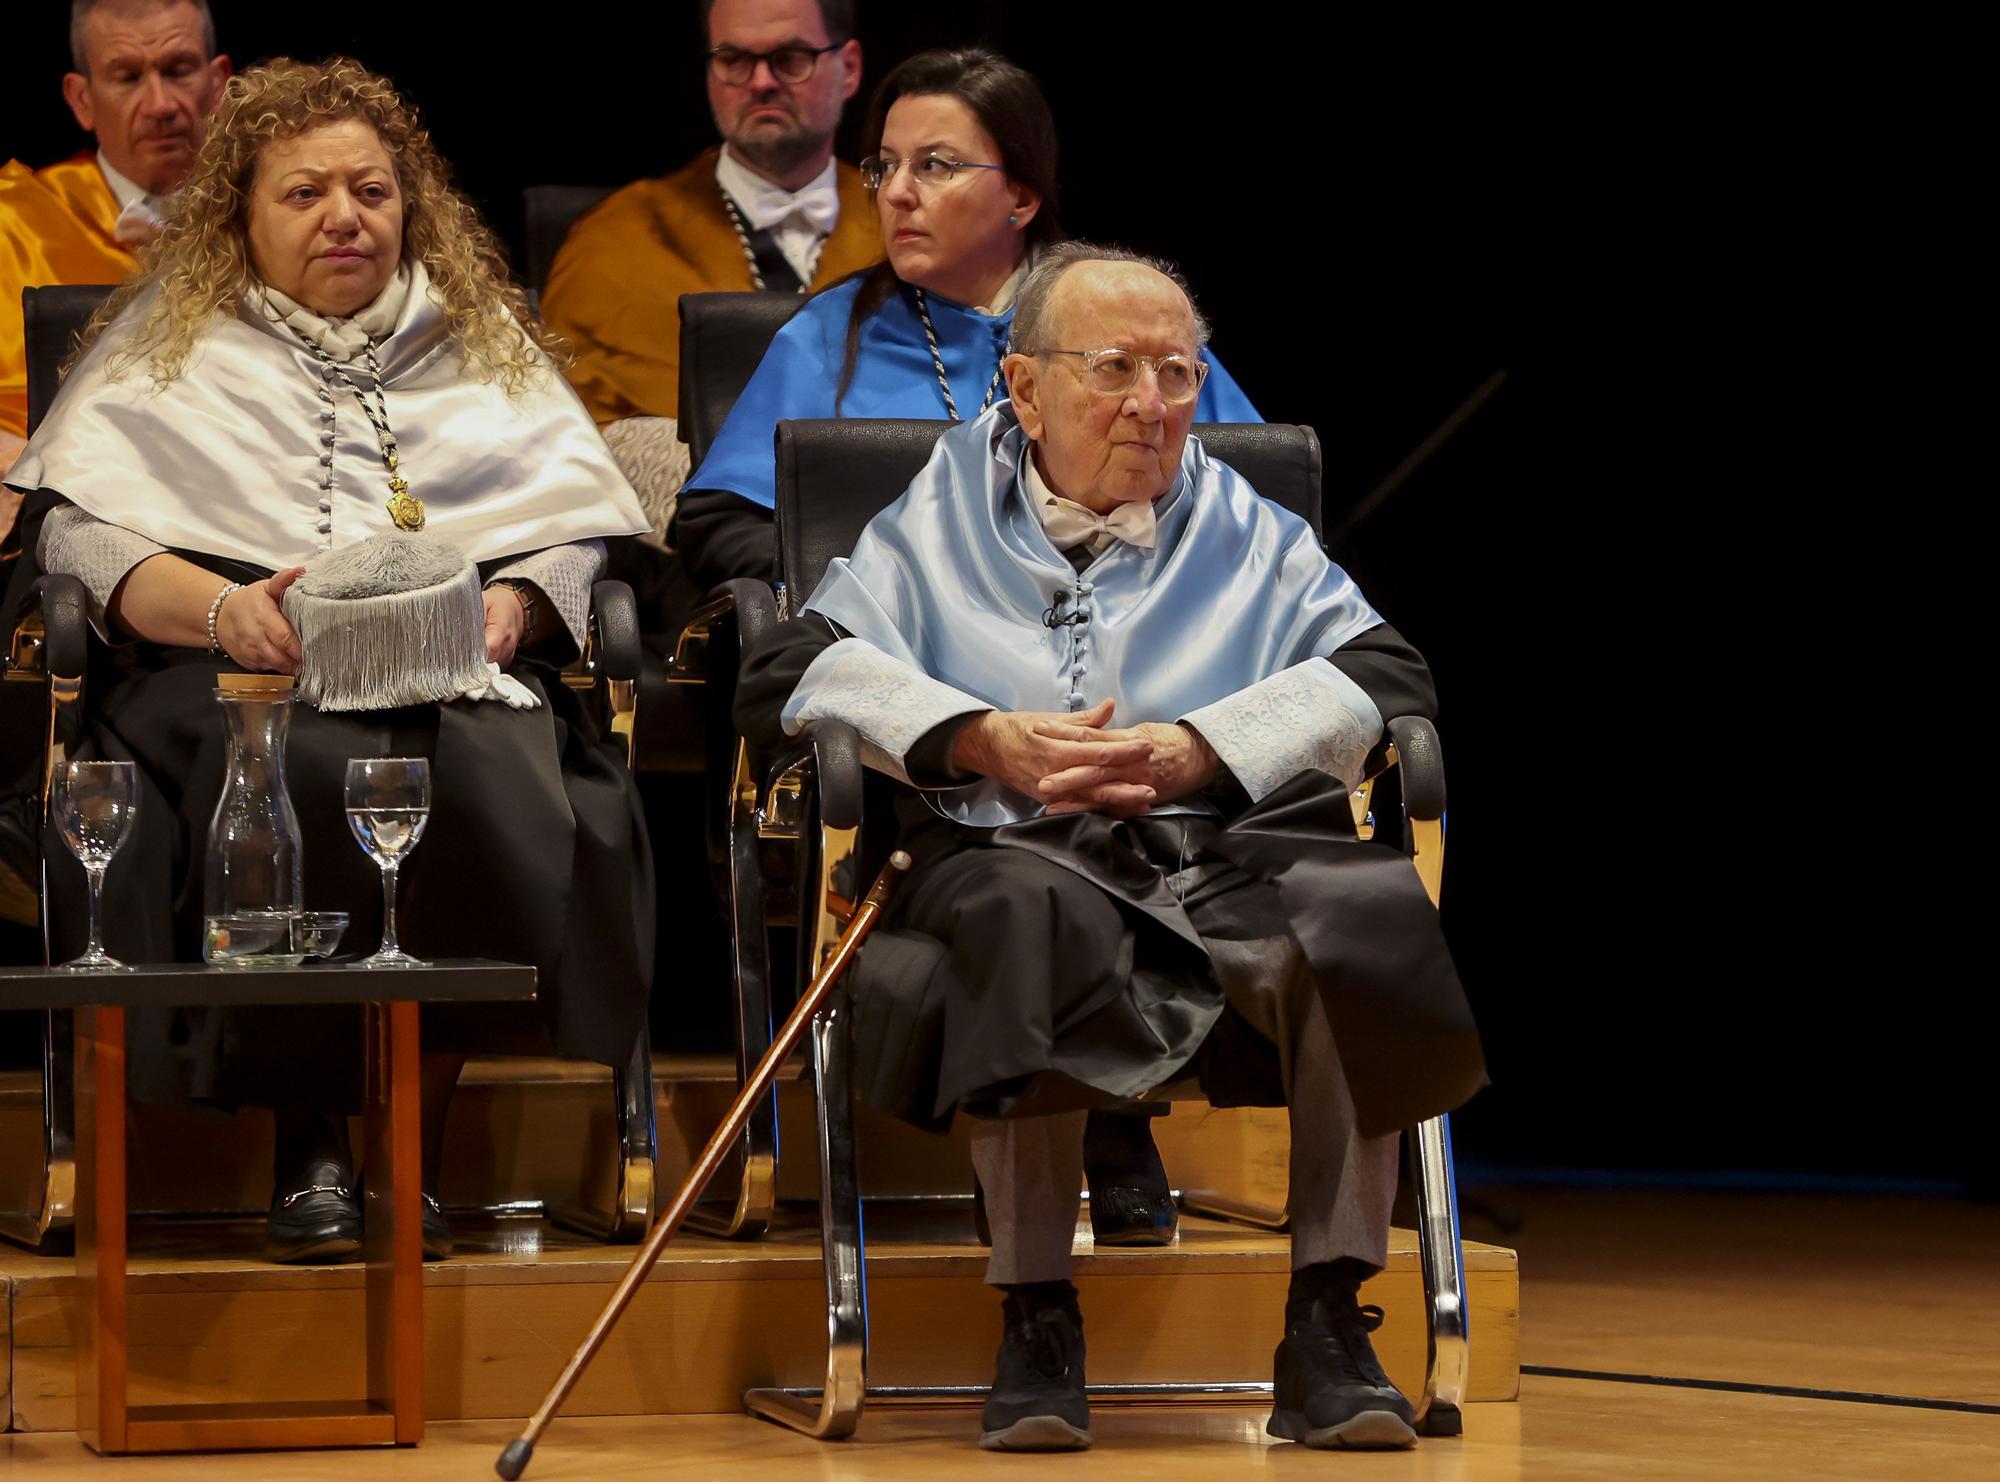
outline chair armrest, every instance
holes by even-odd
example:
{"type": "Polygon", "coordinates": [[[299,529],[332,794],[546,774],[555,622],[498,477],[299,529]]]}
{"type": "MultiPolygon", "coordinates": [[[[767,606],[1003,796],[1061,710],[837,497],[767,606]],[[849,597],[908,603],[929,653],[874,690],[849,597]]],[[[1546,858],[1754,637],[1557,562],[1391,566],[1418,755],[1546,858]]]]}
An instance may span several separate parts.
{"type": "Polygon", "coordinates": [[[80,679],[86,666],[90,633],[87,592],[80,578],[66,574],[45,574],[34,581],[15,632],[11,637],[10,652],[13,662],[22,667],[35,667],[48,676],[70,679],[80,679]],[[37,662],[31,662],[24,650],[26,621],[38,606],[40,613],[40,650],[37,662]]]}
{"type": "Polygon", "coordinates": [[[1443,818],[1446,801],[1445,778],[1441,747],[1435,726],[1427,719],[1415,715],[1391,718],[1387,723],[1388,737],[1397,754],[1405,813],[1409,819],[1427,821],[1443,818]]]}
{"type": "Polygon", "coordinates": [[[691,615],[678,634],[666,667],[667,678],[675,684],[704,684],[715,674],[733,679],[741,653],[751,641],[775,626],[775,600],[768,585],[751,579],[731,579],[711,590],[708,602],[691,615]],[[735,650],[717,670],[709,652],[719,636],[733,627],[735,650]]]}
{"type": "Polygon", "coordinates": [[[740,650],[745,650],[772,630],[778,622],[775,595],[768,583],[746,578],[737,578],[722,583],[711,593],[712,597],[728,597],[733,601],[740,650]]]}
{"type": "Polygon", "coordinates": [[[842,721],[824,719],[809,723],[804,734],[813,746],[819,788],[821,819],[828,827],[855,828],[861,824],[864,790],[864,775],[860,739],[853,727],[842,721]]]}
{"type": "Polygon", "coordinates": [[[821,824],[835,828],[854,828],[860,825],[864,792],[864,773],[859,736],[849,724],[831,718],[812,721],[773,758],[766,772],[764,821],[772,836],[794,837],[806,814],[802,796],[808,771],[818,795],[821,824]]]}
{"type": "Polygon", "coordinates": [[[596,645],[596,659],[602,673],[611,680],[630,681],[638,678],[640,659],[639,628],[635,598],[629,585],[622,580],[609,579],[596,582],[592,590],[592,623],[596,645]]]}

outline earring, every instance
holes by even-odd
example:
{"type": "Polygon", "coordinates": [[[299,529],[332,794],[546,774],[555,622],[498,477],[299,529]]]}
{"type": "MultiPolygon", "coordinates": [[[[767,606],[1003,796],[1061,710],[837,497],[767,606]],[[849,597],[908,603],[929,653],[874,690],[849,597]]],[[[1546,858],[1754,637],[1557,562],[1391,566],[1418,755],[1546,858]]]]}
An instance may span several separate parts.
{"type": "Polygon", "coordinates": [[[1019,225],[1019,217],[1017,213],[1010,213],[1009,220],[1010,227],[1019,225]]]}

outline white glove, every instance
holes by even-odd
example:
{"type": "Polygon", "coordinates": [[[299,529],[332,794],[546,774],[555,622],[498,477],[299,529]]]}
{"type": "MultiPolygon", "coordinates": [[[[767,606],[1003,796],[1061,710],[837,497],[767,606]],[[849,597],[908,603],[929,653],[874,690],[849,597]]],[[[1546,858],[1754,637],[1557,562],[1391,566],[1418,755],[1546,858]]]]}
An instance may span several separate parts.
{"type": "Polygon", "coordinates": [[[541,701],[522,683],[501,671],[498,664],[489,661],[485,666],[488,672],[486,680],[466,691],[462,697],[469,700],[498,700],[517,710],[540,708],[541,701]]]}

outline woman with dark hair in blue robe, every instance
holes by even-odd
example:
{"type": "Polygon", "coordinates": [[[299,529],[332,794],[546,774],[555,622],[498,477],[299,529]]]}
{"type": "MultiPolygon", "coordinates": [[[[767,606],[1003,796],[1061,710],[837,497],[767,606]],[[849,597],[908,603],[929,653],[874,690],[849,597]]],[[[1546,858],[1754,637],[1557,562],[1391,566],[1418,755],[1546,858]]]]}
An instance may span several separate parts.
{"type": "MultiPolygon", "coordinates": [[[[672,541],[695,584],[704,591],[732,577],[773,578],[774,428],[778,420],[824,418],[973,419],[1005,394],[999,371],[1012,326],[1014,298],[1038,247],[1065,238],[1058,218],[1057,143],[1053,118],[1033,77],[989,50],[967,49],[921,53],[894,69],[877,89],[863,132],[863,175],[873,186],[887,256],[884,262],[817,295],[780,331],[681,496],[672,541]]],[[[1214,354],[1195,414],[1197,422],[1254,422],[1264,420],[1214,354]]]]}

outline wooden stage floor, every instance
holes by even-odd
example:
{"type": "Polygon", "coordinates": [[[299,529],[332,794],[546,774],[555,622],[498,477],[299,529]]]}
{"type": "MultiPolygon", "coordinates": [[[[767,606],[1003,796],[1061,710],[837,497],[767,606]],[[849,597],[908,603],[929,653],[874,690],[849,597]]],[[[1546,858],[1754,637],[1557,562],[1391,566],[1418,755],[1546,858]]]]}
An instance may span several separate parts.
{"type": "MultiPolygon", "coordinates": [[[[1518,1232],[1486,1227],[1468,1210],[1468,1234],[1517,1246],[1521,1255],[1524,1371],[1519,1402],[1470,1406],[1464,1438],[1423,1442],[1413,1453],[1324,1456],[1264,1440],[1261,1413],[1247,1408],[1099,1407],[1095,1451],[1063,1459],[990,1456],[973,1447],[974,1415],[954,1408],[871,1409],[855,1441],[822,1446],[745,1417],[609,1417],[557,1421],[527,1475],[547,1481],[652,1477],[845,1479],[1011,1475],[1155,1479],[1324,1475],[1440,1479],[1913,1479],[1917,1482],[1990,1482],[2000,1476],[2000,1210],[1939,1201],[1501,1192],[1492,1201],[1524,1216],[1518,1232]]],[[[515,1426],[486,1421],[434,1424],[416,1452],[95,1460],[65,1433],[0,1435],[0,1472],[63,1482],[72,1477],[247,1479],[483,1478],[515,1426]]]]}

